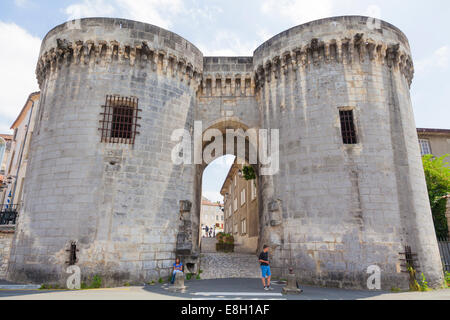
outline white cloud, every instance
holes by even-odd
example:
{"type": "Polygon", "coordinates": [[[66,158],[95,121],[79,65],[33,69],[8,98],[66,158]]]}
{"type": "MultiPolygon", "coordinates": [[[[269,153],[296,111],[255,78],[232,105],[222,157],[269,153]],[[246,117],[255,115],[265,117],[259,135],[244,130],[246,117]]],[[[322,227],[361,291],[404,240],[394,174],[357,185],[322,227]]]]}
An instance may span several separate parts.
{"type": "Polygon", "coordinates": [[[382,19],[381,9],[379,6],[375,5],[369,5],[364,14],[365,15],[369,17],[377,18],[378,19],[382,19]]]}
{"type": "Polygon", "coordinates": [[[260,43],[256,38],[251,41],[246,41],[242,40],[240,36],[226,30],[220,30],[211,36],[211,41],[206,44],[202,43],[198,44],[198,48],[202,51],[205,56],[251,56],[260,43]]]}
{"type": "Polygon", "coordinates": [[[22,108],[29,94],[39,90],[35,74],[35,70],[40,48],[41,40],[31,35],[25,30],[13,23],[5,23],[0,21],[0,43],[5,44],[0,51],[0,69],[2,73],[0,80],[0,99],[2,102],[0,109],[0,128],[1,132],[10,131],[7,130],[15,119],[22,108]]]}
{"type": "Polygon", "coordinates": [[[85,17],[99,17],[112,16],[116,14],[116,9],[112,4],[108,3],[103,0],[83,0],[83,2],[78,3],[70,5],[65,9],[65,13],[66,13],[69,19],[77,19],[85,17]]]}
{"type": "Polygon", "coordinates": [[[75,19],[87,17],[120,17],[145,22],[167,28],[171,26],[176,17],[183,9],[183,4],[181,0],[116,0],[112,1],[98,0],[85,0],[69,6],[64,10],[69,19],[75,19]]]}
{"type": "Polygon", "coordinates": [[[417,72],[424,72],[428,71],[432,69],[438,69],[445,70],[449,68],[450,62],[450,45],[446,45],[434,51],[430,56],[423,59],[417,60],[415,64],[415,68],[417,72]]]}
{"type": "Polygon", "coordinates": [[[219,193],[221,192],[209,191],[203,191],[202,194],[202,196],[206,198],[212,202],[219,202],[223,203],[223,196],[219,193]]]}
{"type": "Polygon", "coordinates": [[[332,0],[317,0],[313,1],[307,0],[263,0],[261,7],[261,12],[266,15],[283,18],[296,25],[308,22],[314,20],[331,16],[333,12],[333,4],[332,0]]]}
{"type": "Polygon", "coordinates": [[[32,5],[32,2],[28,0],[14,0],[15,5],[22,8],[27,8],[32,5]]]}

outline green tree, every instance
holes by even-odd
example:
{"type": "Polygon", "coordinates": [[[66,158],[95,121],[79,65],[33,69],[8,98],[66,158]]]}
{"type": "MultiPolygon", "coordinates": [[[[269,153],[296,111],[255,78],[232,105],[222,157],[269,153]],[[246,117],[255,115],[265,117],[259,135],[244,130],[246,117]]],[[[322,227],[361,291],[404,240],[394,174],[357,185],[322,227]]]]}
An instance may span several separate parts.
{"type": "Polygon", "coordinates": [[[439,238],[443,238],[447,237],[449,228],[445,214],[446,212],[446,205],[447,201],[446,196],[450,194],[450,168],[449,163],[444,160],[450,155],[446,155],[438,158],[431,155],[427,155],[423,157],[423,163],[427,185],[429,198],[433,216],[436,233],[439,238]]]}

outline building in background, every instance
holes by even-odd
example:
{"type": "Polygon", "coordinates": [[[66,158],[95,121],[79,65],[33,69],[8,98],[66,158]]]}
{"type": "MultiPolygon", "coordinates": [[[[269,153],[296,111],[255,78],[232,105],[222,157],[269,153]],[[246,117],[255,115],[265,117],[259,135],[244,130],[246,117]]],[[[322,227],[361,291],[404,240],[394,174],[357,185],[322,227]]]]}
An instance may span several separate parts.
{"type": "Polygon", "coordinates": [[[12,135],[4,134],[0,134],[0,203],[1,205],[4,201],[5,196],[6,194],[7,182],[6,176],[7,162],[11,149],[11,146],[13,137],[12,135]]]}
{"type": "Polygon", "coordinates": [[[236,160],[231,168],[223,185],[220,193],[224,196],[225,232],[233,234],[235,241],[235,252],[252,253],[256,252],[258,244],[259,227],[257,189],[257,180],[246,181],[241,175],[244,165],[238,164],[236,160]]]}
{"type": "MultiPolygon", "coordinates": [[[[418,128],[417,130],[419,139],[419,143],[422,156],[431,154],[436,157],[440,157],[446,155],[450,155],[450,129],[440,129],[418,128]]],[[[447,208],[446,215],[449,228],[450,226],[450,195],[448,195],[447,200],[447,208]]],[[[450,162],[450,156],[446,158],[447,162],[450,162]]],[[[449,238],[450,236],[450,227],[449,229],[449,238]]]]}
{"type": "Polygon", "coordinates": [[[14,133],[13,134],[11,144],[10,151],[6,160],[5,176],[8,184],[4,192],[5,196],[2,200],[2,204],[7,207],[18,206],[19,208],[22,203],[24,183],[27,168],[27,164],[29,157],[29,152],[31,140],[39,103],[40,93],[31,93],[21,111],[11,127],[14,133]]]}
{"type": "Polygon", "coordinates": [[[207,237],[208,235],[206,231],[208,226],[208,231],[212,229],[212,236],[224,230],[224,217],[223,208],[222,204],[218,203],[213,203],[208,199],[202,196],[201,211],[201,222],[202,236],[207,237]]]}
{"type": "Polygon", "coordinates": [[[418,134],[420,147],[422,156],[424,155],[431,154],[437,157],[440,157],[447,154],[450,154],[450,129],[436,129],[418,128],[417,130],[418,134]]]}

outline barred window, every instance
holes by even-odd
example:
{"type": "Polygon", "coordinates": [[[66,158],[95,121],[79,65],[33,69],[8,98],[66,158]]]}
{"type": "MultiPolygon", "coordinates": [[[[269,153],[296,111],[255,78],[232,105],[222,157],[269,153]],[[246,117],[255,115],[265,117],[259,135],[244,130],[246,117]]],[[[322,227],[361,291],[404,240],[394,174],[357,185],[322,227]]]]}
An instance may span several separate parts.
{"type": "Polygon", "coordinates": [[[355,126],[354,121],[353,110],[341,110],[339,111],[341,126],[341,131],[344,145],[345,144],[357,144],[357,138],[355,126]]]}
{"type": "Polygon", "coordinates": [[[104,118],[100,121],[101,123],[101,142],[112,143],[134,144],[136,135],[140,133],[136,129],[141,126],[137,122],[140,118],[138,115],[141,110],[138,107],[138,99],[118,96],[108,96],[106,98],[106,102],[104,106],[102,106],[104,110],[101,114],[104,118]]]}

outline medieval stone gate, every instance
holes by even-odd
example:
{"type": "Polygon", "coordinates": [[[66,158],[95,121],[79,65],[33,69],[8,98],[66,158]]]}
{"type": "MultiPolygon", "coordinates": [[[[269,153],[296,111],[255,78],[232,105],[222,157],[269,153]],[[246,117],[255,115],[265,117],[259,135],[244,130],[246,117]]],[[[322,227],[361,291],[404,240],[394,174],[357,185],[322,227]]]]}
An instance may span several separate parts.
{"type": "Polygon", "coordinates": [[[17,281],[64,282],[71,244],[76,244],[78,265],[84,278],[100,273],[107,283],[140,282],[167,276],[176,253],[182,252],[194,265],[198,254],[198,219],[202,165],[175,165],[170,159],[175,142],[171,140],[172,131],[181,128],[191,131],[196,121],[202,121],[204,127],[280,129],[280,171],[274,176],[259,176],[260,241],[273,246],[273,273],[280,276],[293,266],[301,282],[342,287],[365,287],[368,266],[380,266],[383,288],[408,287],[408,279],[402,261],[405,247],[411,247],[417,258],[415,262],[433,287],[442,284],[442,268],[427,195],[409,92],[413,69],[408,40],[400,30],[385,22],[357,16],[329,18],[298,26],[275,36],[257,48],[252,57],[205,57],[194,45],[172,32],[147,24],[119,19],[84,19],[60,25],[49,32],[43,42],[37,68],[41,97],[24,195],[25,199],[11,253],[7,277],[17,281]]]}

